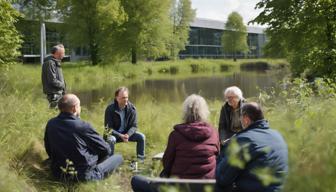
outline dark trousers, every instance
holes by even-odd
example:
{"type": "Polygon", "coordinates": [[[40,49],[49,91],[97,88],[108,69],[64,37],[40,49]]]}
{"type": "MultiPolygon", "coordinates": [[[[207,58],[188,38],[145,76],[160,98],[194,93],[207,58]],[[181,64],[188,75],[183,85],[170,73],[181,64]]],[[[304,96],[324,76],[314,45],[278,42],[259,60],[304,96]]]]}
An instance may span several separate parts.
{"type": "MultiPolygon", "coordinates": [[[[146,158],[145,157],[145,136],[144,134],[139,132],[135,132],[134,134],[129,137],[129,141],[132,142],[137,142],[136,150],[137,158],[142,159],[146,158]]],[[[114,145],[119,142],[123,142],[121,138],[117,138],[113,136],[111,137],[112,143],[111,147],[112,151],[112,155],[114,152],[114,145]]]]}
{"type": "Polygon", "coordinates": [[[150,183],[146,178],[142,176],[136,175],[137,176],[133,176],[131,180],[131,185],[134,192],[155,192],[157,191],[151,188],[150,183]]]}
{"type": "Polygon", "coordinates": [[[62,98],[63,94],[64,93],[54,93],[50,94],[47,94],[47,99],[49,102],[49,108],[52,109],[57,107],[58,103],[58,101],[62,98]]]}

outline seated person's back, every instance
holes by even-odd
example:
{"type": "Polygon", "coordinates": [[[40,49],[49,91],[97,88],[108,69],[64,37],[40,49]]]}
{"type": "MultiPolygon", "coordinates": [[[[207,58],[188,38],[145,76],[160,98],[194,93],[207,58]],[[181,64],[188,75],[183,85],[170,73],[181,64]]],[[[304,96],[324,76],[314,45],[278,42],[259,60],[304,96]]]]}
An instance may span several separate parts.
{"type": "Polygon", "coordinates": [[[78,180],[95,180],[102,179],[109,173],[122,163],[122,159],[120,155],[111,156],[111,148],[93,128],[90,124],[83,121],[79,118],[80,112],[80,101],[74,94],[66,94],[59,102],[60,115],[52,119],[47,123],[44,140],[46,150],[51,161],[51,168],[53,173],[57,178],[61,178],[65,174],[60,167],[67,168],[66,160],[70,160],[72,162],[74,167],[77,172],[76,176],[78,180]],[[99,164],[105,160],[109,160],[109,163],[105,163],[104,166],[99,164]]]}
{"type": "Polygon", "coordinates": [[[270,192],[281,190],[286,175],[288,171],[288,167],[287,146],[281,135],[277,131],[270,129],[268,124],[264,117],[261,109],[259,105],[255,103],[248,103],[243,105],[242,110],[242,120],[243,130],[232,137],[231,139],[224,148],[218,160],[216,171],[217,191],[221,191],[231,189],[238,191],[259,192],[265,191],[270,192]],[[270,183],[264,182],[262,177],[266,175],[271,178],[270,183]],[[236,164],[232,161],[229,160],[236,159],[235,161],[240,163],[236,164]],[[236,148],[235,153],[233,152],[232,148],[236,148]],[[234,141],[237,142],[235,147],[234,141]]]}
{"type": "Polygon", "coordinates": [[[180,124],[174,126],[174,129],[171,133],[168,140],[168,144],[163,157],[163,165],[164,169],[161,175],[168,177],[175,177],[191,179],[212,179],[215,177],[216,157],[219,152],[219,141],[217,133],[207,121],[206,123],[209,112],[206,102],[201,96],[195,95],[193,94],[186,99],[183,104],[184,112],[183,117],[184,123],[180,124]]]}

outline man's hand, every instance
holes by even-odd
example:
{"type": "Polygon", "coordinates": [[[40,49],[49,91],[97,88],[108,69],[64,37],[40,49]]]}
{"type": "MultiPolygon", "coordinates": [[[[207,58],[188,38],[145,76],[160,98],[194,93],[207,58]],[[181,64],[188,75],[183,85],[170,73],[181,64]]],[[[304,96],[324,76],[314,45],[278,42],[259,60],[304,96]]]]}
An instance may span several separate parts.
{"type": "Polygon", "coordinates": [[[128,142],[129,137],[128,134],[125,134],[121,135],[121,137],[122,141],[123,139],[123,142],[128,142]]]}

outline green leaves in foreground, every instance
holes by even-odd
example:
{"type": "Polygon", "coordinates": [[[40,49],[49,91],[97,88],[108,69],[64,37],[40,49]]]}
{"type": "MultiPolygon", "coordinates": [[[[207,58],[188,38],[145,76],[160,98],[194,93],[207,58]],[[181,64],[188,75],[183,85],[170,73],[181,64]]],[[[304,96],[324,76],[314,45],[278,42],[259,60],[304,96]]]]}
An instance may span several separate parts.
{"type": "Polygon", "coordinates": [[[242,146],[240,146],[235,138],[231,140],[229,145],[227,149],[227,155],[229,156],[229,160],[228,160],[230,165],[236,167],[241,168],[239,169],[244,169],[246,164],[251,158],[251,157],[248,150],[248,144],[246,144],[242,146]]]}

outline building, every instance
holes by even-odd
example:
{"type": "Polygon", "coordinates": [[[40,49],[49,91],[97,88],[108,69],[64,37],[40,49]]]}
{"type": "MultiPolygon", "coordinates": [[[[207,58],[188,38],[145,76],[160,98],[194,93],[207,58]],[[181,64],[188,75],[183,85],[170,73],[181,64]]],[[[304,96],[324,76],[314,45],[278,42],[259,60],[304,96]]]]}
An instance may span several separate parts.
{"type": "MultiPolygon", "coordinates": [[[[221,21],[206,19],[196,18],[194,22],[191,23],[191,27],[189,39],[189,42],[184,50],[179,53],[180,58],[230,58],[234,56],[232,54],[223,52],[223,49],[221,43],[221,39],[224,29],[225,23],[221,21]]],[[[57,21],[50,21],[46,22],[46,43],[47,53],[49,53],[52,46],[61,42],[65,45],[66,51],[66,56],[67,60],[75,61],[77,60],[89,58],[89,50],[85,47],[71,47],[71,43],[69,43],[62,27],[63,23],[57,21]]],[[[40,29],[40,23],[36,21],[21,20],[18,25],[19,30],[24,36],[24,42],[21,50],[23,62],[39,62],[40,52],[40,39],[39,35],[40,29]]],[[[257,27],[253,27],[247,26],[249,51],[247,54],[239,53],[235,55],[239,58],[245,57],[250,58],[259,58],[263,56],[262,49],[266,41],[266,37],[263,28],[257,27]]]]}
{"type": "MultiPolygon", "coordinates": [[[[223,49],[221,43],[221,37],[223,33],[225,27],[225,23],[221,21],[206,19],[196,18],[194,22],[191,23],[191,27],[189,39],[189,44],[187,45],[185,50],[180,52],[180,58],[230,58],[234,56],[232,54],[223,52],[223,49]]],[[[266,36],[263,28],[258,27],[254,27],[248,26],[247,29],[248,34],[247,41],[249,47],[249,51],[245,56],[242,52],[235,55],[238,57],[259,58],[263,56],[262,49],[266,41],[266,36]]]]}

